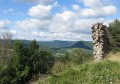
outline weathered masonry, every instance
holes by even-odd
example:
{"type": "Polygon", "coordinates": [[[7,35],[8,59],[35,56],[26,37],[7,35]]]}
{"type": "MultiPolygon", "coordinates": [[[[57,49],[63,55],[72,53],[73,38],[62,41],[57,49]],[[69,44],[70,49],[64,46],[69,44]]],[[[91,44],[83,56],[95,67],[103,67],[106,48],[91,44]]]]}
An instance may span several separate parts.
{"type": "Polygon", "coordinates": [[[106,26],[101,23],[95,23],[97,24],[93,24],[92,28],[91,26],[92,31],[93,45],[94,53],[93,51],[94,61],[99,61],[103,59],[106,55],[106,54],[109,50],[109,32],[107,26],[106,26]]]}

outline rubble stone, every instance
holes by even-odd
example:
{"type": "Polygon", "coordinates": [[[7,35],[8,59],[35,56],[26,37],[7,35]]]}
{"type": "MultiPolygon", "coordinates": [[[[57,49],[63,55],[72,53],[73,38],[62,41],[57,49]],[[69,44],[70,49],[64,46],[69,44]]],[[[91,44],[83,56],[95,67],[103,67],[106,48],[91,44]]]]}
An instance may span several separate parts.
{"type": "Polygon", "coordinates": [[[91,28],[92,30],[93,45],[93,48],[94,52],[93,50],[94,61],[99,61],[103,59],[105,59],[103,58],[107,55],[106,54],[109,50],[109,31],[107,27],[108,26],[106,26],[101,23],[95,23],[97,24],[93,24],[91,28]]]}

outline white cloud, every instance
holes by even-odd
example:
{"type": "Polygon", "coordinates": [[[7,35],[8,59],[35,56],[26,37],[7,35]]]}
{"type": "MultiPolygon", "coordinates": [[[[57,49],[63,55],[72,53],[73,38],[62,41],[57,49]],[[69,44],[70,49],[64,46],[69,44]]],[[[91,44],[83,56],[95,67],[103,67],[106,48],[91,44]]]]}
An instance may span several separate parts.
{"type": "Polygon", "coordinates": [[[63,33],[57,33],[43,32],[38,32],[34,31],[33,33],[32,31],[32,36],[34,37],[38,37],[38,40],[40,38],[42,40],[70,40],[74,41],[81,40],[90,40],[91,38],[90,39],[91,36],[90,35],[78,34],[73,33],[69,32],[63,33]]]}
{"type": "Polygon", "coordinates": [[[21,21],[17,21],[15,27],[17,28],[21,28],[26,30],[27,28],[27,30],[34,29],[39,29],[44,30],[48,28],[50,21],[49,20],[45,20],[33,19],[28,19],[21,21]]]}
{"type": "Polygon", "coordinates": [[[10,23],[10,21],[8,20],[0,20],[0,29],[3,28],[7,28],[10,23]]]}
{"type": "Polygon", "coordinates": [[[62,13],[58,13],[52,18],[49,31],[52,32],[64,32],[68,31],[68,28],[70,30],[72,28],[74,20],[76,19],[76,14],[74,12],[70,11],[65,11],[62,13]]]}
{"type": "Polygon", "coordinates": [[[10,8],[2,11],[4,12],[2,13],[7,13],[14,12],[14,9],[10,8]]]}
{"type": "MultiPolygon", "coordinates": [[[[84,8],[77,5],[76,4],[72,5],[72,10],[67,10],[69,9],[63,10],[61,11],[63,12],[58,12],[54,14],[51,14],[51,11],[54,7],[59,6],[58,2],[54,2],[53,6],[51,5],[47,5],[39,4],[30,8],[28,12],[28,14],[33,18],[22,20],[24,21],[18,21],[17,20],[15,28],[20,28],[24,29],[28,31],[25,37],[24,38],[32,39],[36,38],[39,40],[91,40],[91,26],[93,23],[100,22],[105,22],[105,17],[108,16],[113,15],[117,12],[117,8],[115,6],[111,5],[107,5],[105,6],[101,4],[100,0],[82,0],[84,4],[85,7],[84,8]]],[[[23,35],[19,35],[19,37],[23,37],[23,35]]]]}
{"type": "Polygon", "coordinates": [[[103,13],[104,11],[106,15],[113,15],[117,12],[117,8],[115,6],[111,5],[103,7],[102,11],[103,9],[103,13]]]}
{"type": "Polygon", "coordinates": [[[83,1],[84,5],[88,7],[97,8],[99,8],[101,5],[100,0],[80,0],[83,1]]]}
{"type": "MultiPolygon", "coordinates": [[[[113,5],[109,5],[105,6],[101,3],[101,0],[79,0],[82,1],[85,7],[86,8],[81,9],[81,14],[80,12],[81,16],[85,17],[89,17],[87,18],[92,17],[94,18],[99,17],[104,17],[113,15],[117,12],[117,8],[113,5]]],[[[73,8],[75,11],[77,9],[79,13],[79,8],[80,7],[76,6],[76,9],[74,5],[73,8]]]]}
{"type": "Polygon", "coordinates": [[[16,30],[10,30],[10,34],[11,32],[14,36],[17,32],[16,30]]]}
{"type": "Polygon", "coordinates": [[[117,12],[117,8],[115,6],[109,5],[110,6],[105,6],[98,9],[95,9],[87,8],[82,11],[81,14],[83,17],[103,17],[113,15],[117,12]]]}
{"type": "Polygon", "coordinates": [[[53,4],[54,7],[57,7],[61,5],[57,3],[59,2],[55,1],[53,4]]]}
{"type": "Polygon", "coordinates": [[[80,7],[78,6],[80,5],[72,5],[72,8],[76,11],[81,11],[80,7]]]}
{"type": "Polygon", "coordinates": [[[53,2],[55,0],[12,0],[15,2],[20,2],[31,3],[44,4],[49,4],[53,2]]]}
{"type": "Polygon", "coordinates": [[[65,32],[63,33],[68,32],[81,33],[85,34],[90,33],[90,28],[92,24],[96,22],[100,22],[104,21],[104,18],[96,18],[98,19],[94,18],[89,19],[91,18],[81,18],[79,14],[71,11],[65,11],[62,13],[57,13],[53,18],[51,21],[50,27],[49,30],[51,32],[65,32]]]}
{"type": "Polygon", "coordinates": [[[28,14],[33,17],[35,18],[44,19],[52,17],[51,16],[50,11],[51,13],[52,6],[50,5],[47,6],[39,4],[39,5],[34,6],[30,8],[28,14]]]}

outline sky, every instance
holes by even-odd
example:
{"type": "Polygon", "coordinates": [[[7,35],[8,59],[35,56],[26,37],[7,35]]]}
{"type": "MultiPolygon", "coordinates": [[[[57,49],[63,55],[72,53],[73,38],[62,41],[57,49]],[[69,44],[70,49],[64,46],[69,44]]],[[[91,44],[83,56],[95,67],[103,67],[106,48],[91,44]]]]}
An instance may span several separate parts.
{"type": "Polygon", "coordinates": [[[92,24],[99,22],[100,22],[108,26],[110,22],[114,21],[114,19],[120,19],[120,10],[119,12],[120,6],[120,0],[0,0],[0,33],[7,32],[9,32],[13,34],[13,39],[20,39],[31,40],[35,39],[41,41],[61,40],[70,41],[79,41],[83,40],[86,41],[90,41],[92,40],[91,35],[91,28],[92,24]]]}

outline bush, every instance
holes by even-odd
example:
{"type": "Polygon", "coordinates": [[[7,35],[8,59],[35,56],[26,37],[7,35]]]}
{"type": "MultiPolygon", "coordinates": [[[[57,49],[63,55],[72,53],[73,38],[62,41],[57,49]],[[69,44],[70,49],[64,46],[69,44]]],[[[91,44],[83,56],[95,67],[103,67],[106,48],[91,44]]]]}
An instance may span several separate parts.
{"type": "Polygon", "coordinates": [[[86,53],[88,52],[83,50],[83,49],[74,49],[71,53],[71,61],[75,63],[79,64],[91,61],[92,59],[92,54],[88,53],[86,53]]]}
{"type": "Polygon", "coordinates": [[[70,52],[69,50],[64,54],[59,54],[59,53],[55,56],[58,57],[56,61],[60,61],[65,63],[70,62],[76,63],[79,64],[88,62],[92,61],[93,57],[92,59],[92,55],[91,51],[84,50],[79,48],[74,48],[73,50],[72,48],[70,52]]]}
{"type": "Polygon", "coordinates": [[[7,67],[4,67],[0,68],[1,73],[0,74],[0,84],[24,84],[29,81],[32,77],[32,76],[41,73],[39,74],[44,74],[52,68],[54,62],[54,58],[50,52],[44,51],[39,51],[39,46],[35,40],[31,42],[29,46],[28,47],[24,47],[22,43],[20,41],[16,40],[14,43],[13,48],[13,56],[11,60],[11,61],[7,67]]]}
{"type": "Polygon", "coordinates": [[[66,63],[71,61],[71,58],[69,53],[66,53],[65,55],[61,57],[60,61],[66,63]]]}

